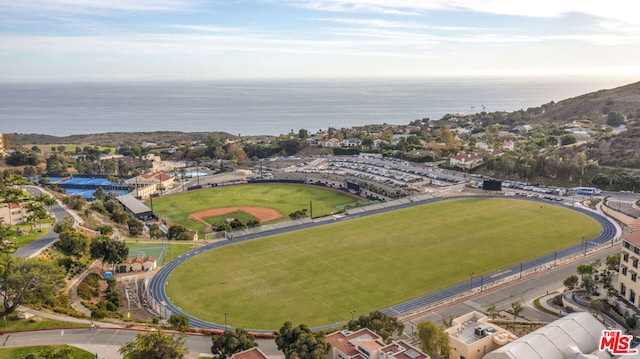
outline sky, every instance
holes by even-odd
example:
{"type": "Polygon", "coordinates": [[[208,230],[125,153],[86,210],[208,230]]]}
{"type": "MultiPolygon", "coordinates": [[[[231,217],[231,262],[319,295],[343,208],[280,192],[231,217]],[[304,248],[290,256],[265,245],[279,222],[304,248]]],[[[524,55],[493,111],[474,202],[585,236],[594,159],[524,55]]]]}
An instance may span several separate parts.
{"type": "Polygon", "coordinates": [[[245,0],[0,0],[0,81],[115,79],[219,79],[372,78],[575,75],[634,76],[640,76],[640,3],[632,0],[245,0]]]}

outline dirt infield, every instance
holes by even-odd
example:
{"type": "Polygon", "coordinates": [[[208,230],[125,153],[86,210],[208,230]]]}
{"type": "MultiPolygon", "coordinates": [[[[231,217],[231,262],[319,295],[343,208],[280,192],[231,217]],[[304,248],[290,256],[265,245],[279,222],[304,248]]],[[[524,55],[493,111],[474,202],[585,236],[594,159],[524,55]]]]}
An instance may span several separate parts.
{"type": "Polygon", "coordinates": [[[260,222],[266,222],[276,220],[284,217],[281,213],[271,208],[251,206],[232,206],[230,207],[221,207],[213,208],[193,213],[188,217],[206,223],[205,219],[209,217],[219,216],[236,212],[244,212],[249,214],[256,218],[260,222]]]}

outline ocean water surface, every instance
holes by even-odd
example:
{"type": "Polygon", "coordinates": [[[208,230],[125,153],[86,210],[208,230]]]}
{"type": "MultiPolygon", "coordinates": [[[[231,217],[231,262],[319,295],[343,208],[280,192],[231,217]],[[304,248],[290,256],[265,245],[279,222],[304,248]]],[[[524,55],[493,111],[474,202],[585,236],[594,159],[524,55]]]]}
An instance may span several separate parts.
{"type": "Polygon", "coordinates": [[[407,124],[412,120],[425,118],[438,119],[448,113],[470,113],[482,111],[510,111],[524,109],[602,89],[615,87],[637,81],[637,79],[613,78],[555,78],[527,79],[432,79],[344,80],[146,81],[87,83],[0,83],[0,133],[38,133],[62,136],[76,134],[116,132],[165,131],[219,131],[243,135],[276,135],[303,128],[313,132],[330,127],[340,128],[374,123],[407,124]]]}

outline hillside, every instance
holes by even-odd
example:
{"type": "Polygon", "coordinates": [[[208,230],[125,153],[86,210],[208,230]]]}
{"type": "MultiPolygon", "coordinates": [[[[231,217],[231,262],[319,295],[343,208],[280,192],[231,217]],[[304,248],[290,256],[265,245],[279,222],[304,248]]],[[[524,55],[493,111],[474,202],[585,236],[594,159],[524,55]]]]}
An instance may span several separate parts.
{"type": "Polygon", "coordinates": [[[580,119],[590,119],[594,124],[601,125],[606,123],[606,115],[611,111],[617,111],[629,118],[636,118],[640,116],[640,82],[630,84],[612,89],[602,90],[567,99],[557,102],[551,102],[536,108],[531,108],[526,112],[533,113],[532,119],[536,122],[564,122],[573,117],[580,119]]]}
{"type": "Polygon", "coordinates": [[[189,132],[167,131],[157,131],[155,132],[116,132],[93,134],[62,136],[61,137],[42,134],[10,134],[12,140],[16,145],[39,144],[87,144],[101,146],[117,146],[123,144],[138,144],[146,142],[166,143],[188,141],[203,141],[210,137],[231,137],[232,135],[222,132],[189,132]]]}

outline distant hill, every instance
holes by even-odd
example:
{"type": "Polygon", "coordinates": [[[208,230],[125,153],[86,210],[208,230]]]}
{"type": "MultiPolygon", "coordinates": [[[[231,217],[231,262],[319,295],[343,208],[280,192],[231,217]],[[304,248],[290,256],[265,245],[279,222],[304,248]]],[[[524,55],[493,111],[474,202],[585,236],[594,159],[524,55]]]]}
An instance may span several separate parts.
{"type": "Polygon", "coordinates": [[[137,144],[145,142],[168,143],[174,141],[178,142],[185,141],[203,141],[210,137],[233,137],[229,134],[224,132],[189,132],[167,131],[157,131],[155,132],[116,132],[93,134],[62,136],[54,136],[42,134],[9,134],[13,142],[20,145],[33,144],[84,144],[108,146],[116,146],[124,143],[137,144]]]}
{"type": "Polygon", "coordinates": [[[601,125],[606,123],[606,116],[611,111],[617,111],[624,115],[629,119],[640,118],[640,82],[636,82],[631,84],[611,89],[594,92],[556,102],[552,102],[535,108],[528,109],[527,112],[533,114],[532,119],[536,122],[565,122],[573,117],[577,119],[586,119],[591,120],[594,124],[601,125]]]}

